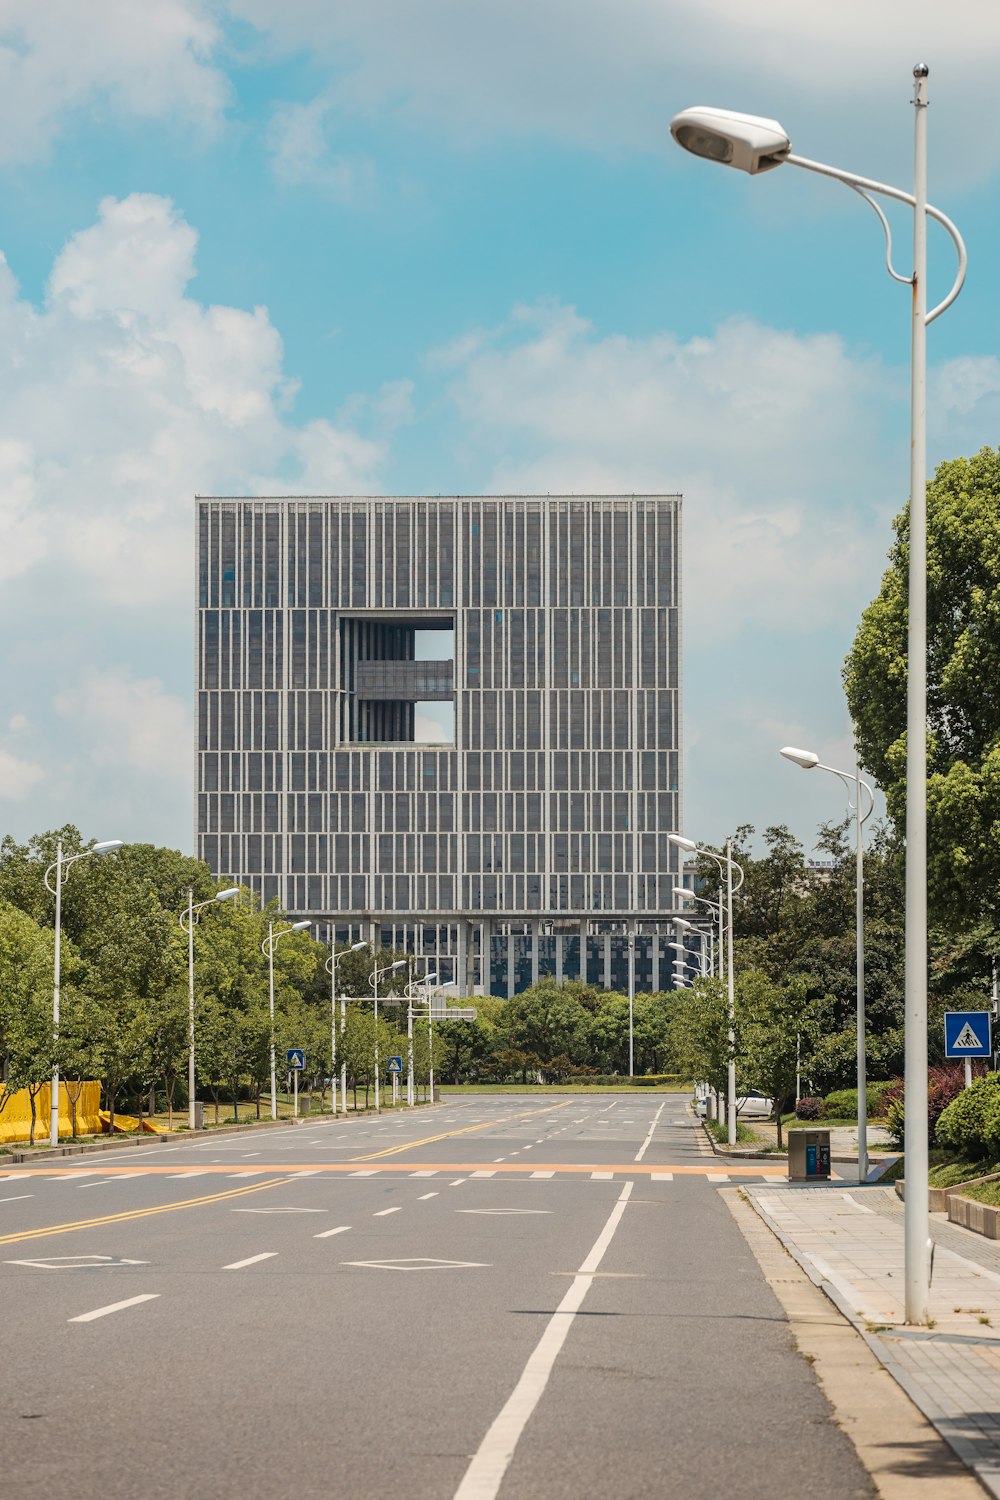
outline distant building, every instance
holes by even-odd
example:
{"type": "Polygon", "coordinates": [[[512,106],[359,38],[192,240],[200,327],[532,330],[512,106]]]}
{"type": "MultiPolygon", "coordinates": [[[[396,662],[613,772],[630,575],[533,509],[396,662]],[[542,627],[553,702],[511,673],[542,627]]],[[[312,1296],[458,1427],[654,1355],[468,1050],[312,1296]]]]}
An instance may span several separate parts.
{"type": "Polygon", "coordinates": [[[669,988],[678,859],[666,836],[678,827],[681,792],[681,497],[679,495],[218,499],[198,499],[197,848],[217,875],[235,878],[342,936],[376,938],[424,956],[443,982],[510,995],[546,972],[627,989],[632,931],[636,989],[669,988]]]}

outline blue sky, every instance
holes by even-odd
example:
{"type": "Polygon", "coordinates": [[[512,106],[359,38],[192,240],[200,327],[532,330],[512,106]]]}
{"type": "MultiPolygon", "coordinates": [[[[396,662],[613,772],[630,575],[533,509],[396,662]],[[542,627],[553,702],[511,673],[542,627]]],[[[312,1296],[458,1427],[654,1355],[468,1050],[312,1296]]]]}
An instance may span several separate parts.
{"type": "MultiPolygon", "coordinates": [[[[971,250],[968,289],[930,333],[932,461],[997,443],[1000,394],[994,278],[1000,142],[990,130],[1000,19],[983,3],[886,0],[808,7],[790,0],[193,0],[5,0],[0,9],[0,324],[0,568],[6,644],[0,735],[0,822],[17,836],[74,819],[89,833],[191,845],[192,497],[193,493],[684,490],[686,831],[714,841],[738,824],[787,821],[808,844],[819,821],[839,814],[839,792],[779,761],[777,747],[792,741],[846,766],[852,750],[839,673],[861,609],[876,590],[907,479],[907,294],[885,276],[875,218],[850,192],[787,167],[757,181],[685,158],[667,137],[671,114],[699,102],[778,116],[800,152],[906,185],[912,169],[911,65],[931,65],[931,197],[960,223],[971,250]]],[[[932,283],[946,289],[953,269],[948,242],[932,236],[932,283]]],[[[898,263],[906,269],[908,226],[900,216],[898,263]]]]}

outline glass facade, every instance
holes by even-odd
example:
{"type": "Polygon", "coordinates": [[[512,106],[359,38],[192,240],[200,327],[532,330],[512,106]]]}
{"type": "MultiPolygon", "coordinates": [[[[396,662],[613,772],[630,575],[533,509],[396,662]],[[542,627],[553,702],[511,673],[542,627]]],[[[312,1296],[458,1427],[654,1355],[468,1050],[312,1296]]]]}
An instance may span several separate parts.
{"type": "MultiPolygon", "coordinates": [[[[197,849],[217,874],[244,882],[289,910],[367,934],[373,923],[455,933],[454,977],[506,993],[541,973],[600,970],[616,984],[627,961],[627,922],[667,917],[679,868],[666,834],[678,827],[680,796],[680,496],[642,496],[257,499],[198,499],[197,849]],[[415,702],[454,701],[454,743],[415,743],[415,702]],[[449,630],[455,660],[415,660],[417,632],[449,630]],[[561,932],[567,918],[579,919],[573,936],[561,932]]],[[[635,948],[635,985],[664,987],[669,961],[652,928],[635,948]]]]}

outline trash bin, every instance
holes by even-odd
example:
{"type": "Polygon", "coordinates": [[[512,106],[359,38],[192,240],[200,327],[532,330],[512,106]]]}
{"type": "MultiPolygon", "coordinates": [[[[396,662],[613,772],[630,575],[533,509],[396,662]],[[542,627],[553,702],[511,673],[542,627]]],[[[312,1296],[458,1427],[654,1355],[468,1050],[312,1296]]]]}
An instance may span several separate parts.
{"type": "Polygon", "coordinates": [[[788,1175],[790,1181],[827,1181],[830,1176],[830,1130],[795,1129],[788,1132],[788,1175]]]}

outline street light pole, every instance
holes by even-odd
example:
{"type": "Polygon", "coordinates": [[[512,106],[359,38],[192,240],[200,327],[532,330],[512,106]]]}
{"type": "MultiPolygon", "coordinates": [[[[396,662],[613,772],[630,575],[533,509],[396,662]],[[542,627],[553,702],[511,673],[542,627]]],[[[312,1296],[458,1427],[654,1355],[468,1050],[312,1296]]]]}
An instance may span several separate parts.
{"type": "Polygon", "coordinates": [[[409,960],[403,959],[381,968],[376,965],[372,973],[369,977],[372,985],[374,1004],[374,1058],[375,1080],[375,1112],[380,1114],[380,1067],[378,1033],[378,981],[381,976],[409,966],[409,960]]]}
{"type": "Polygon", "coordinates": [[[103,854],[123,847],[124,840],[109,840],[96,843],[90,848],[68,858],[63,858],[63,841],[59,837],[56,842],[56,859],[46,870],[43,877],[46,888],[55,896],[55,923],[53,977],[53,1065],[50,1104],[50,1147],[57,1147],[59,1138],[59,1069],[57,1053],[59,1037],[61,998],[61,891],[71,866],[79,860],[94,854],[103,854]],[[55,886],[49,882],[55,871],[55,886]]]}
{"type": "Polygon", "coordinates": [[[815,753],[786,745],[779,752],[783,757],[807,770],[818,769],[836,776],[848,789],[848,808],[853,814],[855,826],[856,916],[856,977],[857,1093],[857,1113],[859,1182],[866,1182],[868,1173],[865,987],[864,936],[864,883],[862,826],[873,810],[875,801],[872,789],[861,777],[859,761],[856,756],[855,772],[848,773],[821,763],[815,753]],[[868,808],[862,813],[862,792],[868,796],[868,808]]]}
{"type": "Polygon", "coordinates": [[[628,1017],[629,1039],[629,1075],[630,1081],[634,1076],[634,1003],[635,981],[635,938],[632,923],[629,921],[627,934],[628,952],[628,1017]]]}
{"type": "Polygon", "coordinates": [[[271,1116],[272,1120],[277,1120],[276,1060],[275,1049],[274,947],[279,939],[291,932],[309,929],[313,925],[310,921],[304,920],[275,931],[274,921],[268,921],[268,936],[261,946],[268,959],[269,990],[270,1050],[270,1074],[271,1116]]]}
{"type": "MultiPolygon", "coordinates": [[[[727,839],[724,859],[712,850],[698,846],[691,840],[678,834],[668,834],[669,841],[679,848],[714,861],[726,878],[727,942],[727,966],[728,1032],[729,1063],[727,1073],[727,1121],[728,1143],[733,1147],[736,1143],[736,1075],[735,1052],[735,999],[733,945],[733,893],[741,888],[745,877],[743,869],[732,858],[731,839],[727,839]],[[733,868],[739,872],[739,883],[733,887],[733,868]]],[[[720,912],[722,903],[722,896],[720,891],[720,912]]]]}
{"type": "Polygon", "coordinates": [[[927,656],[926,475],[926,328],[956,300],[966,279],[967,255],[962,236],[948,217],[927,201],[927,147],[928,67],[914,67],[914,193],[792,154],[790,139],[777,120],[700,107],[677,114],[669,127],[678,144],[696,155],[757,174],[787,163],[841,181],[866,200],[879,217],[886,239],[886,266],[893,278],[911,287],[911,431],[908,598],[905,949],[905,1110],[910,1123],[905,1142],[905,1314],[907,1323],[926,1324],[929,1316],[929,1204],[927,1131],[914,1123],[927,1119],[927,1063],[926,660],[927,656]],[[959,258],[956,277],[947,296],[928,312],[926,294],[927,217],[945,227],[959,258]],[[885,214],[871,194],[908,204],[913,210],[913,274],[903,277],[892,267],[890,230],[885,214]]]}
{"type": "Polygon", "coordinates": [[[188,1062],[189,1129],[193,1131],[195,1127],[196,1068],[195,1063],[195,973],[193,933],[197,913],[209,905],[230,900],[239,895],[239,887],[225,889],[206,901],[195,904],[193,887],[189,887],[187,912],[180,915],[179,924],[188,936],[188,1062]]]}
{"type": "MultiPolygon", "coordinates": [[[[342,950],[339,954],[335,952],[326,960],[325,969],[331,976],[331,1078],[332,1112],[335,1118],[337,1114],[337,1028],[336,1005],[337,997],[336,966],[340,959],[349,953],[360,951],[368,946],[366,942],[358,942],[342,950]]],[[[343,1037],[346,1021],[345,1001],[341,999],[341,1034],[343,1037]]],[[[346,1113],[346,1071],[342,1096],[344,1112],[346,1113]]],[[[341,1066],[346,1070],[346,1061],[341,1066]]]]}

